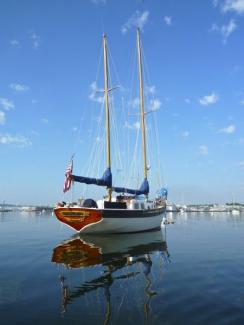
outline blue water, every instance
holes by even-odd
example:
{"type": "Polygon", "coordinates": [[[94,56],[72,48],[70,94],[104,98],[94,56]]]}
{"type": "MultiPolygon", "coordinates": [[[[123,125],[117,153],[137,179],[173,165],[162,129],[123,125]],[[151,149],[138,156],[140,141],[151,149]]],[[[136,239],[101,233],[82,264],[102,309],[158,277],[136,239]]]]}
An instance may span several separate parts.
{"type": "Polygon", "coordinates": [[[92,236],[81,237],[73,236],[72,230],[62,225],[50,214],[18,213],[19,212],[0,214],[0,316],[1,324],[156,324],[244,324],[244,214],[237,217],[226,213],[207,214],[201,213],[191,213],[173,216],[174,222],[160,232],[126,235],[96,237],[92,236]]]}

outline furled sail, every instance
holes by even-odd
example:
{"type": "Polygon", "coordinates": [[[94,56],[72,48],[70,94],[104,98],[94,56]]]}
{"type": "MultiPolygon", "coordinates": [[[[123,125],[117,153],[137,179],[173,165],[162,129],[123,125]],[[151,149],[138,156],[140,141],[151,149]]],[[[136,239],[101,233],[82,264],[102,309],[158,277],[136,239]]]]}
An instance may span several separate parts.
{"type": "Polygon", "coordinates": [[[138,190],[131,189],[119,187],[114,187],[111,189],[115,192],[120,193],[126,193],[134,195],[147,195],[149,192],[149,184],[147,179],[144,179],[144,180],[141,186],[138,190]]]}
{"type": "Polygon", "coordinates": [[[72,174],[71,177],[73,181],[88,184],[93,184],[99,186],[105,186],[109,188],[111,188],[112,184],[112,174],[110,168],[107,168],[104,173],[102,177],[103,178],[92,178],[88,177],[78,176],[72,174]]]}

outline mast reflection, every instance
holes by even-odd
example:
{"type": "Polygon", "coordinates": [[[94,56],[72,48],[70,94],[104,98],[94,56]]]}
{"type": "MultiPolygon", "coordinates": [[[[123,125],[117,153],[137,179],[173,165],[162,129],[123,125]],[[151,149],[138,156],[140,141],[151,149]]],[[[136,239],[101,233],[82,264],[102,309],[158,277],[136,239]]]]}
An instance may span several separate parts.
{"type": "Polygon", "coordinates": [[[147,322],[150,311],[150,302],[152,298],[157,293],[151,290],[152,283],[150,275],[153,264],[152,254],[155,254],[165,262],[170,262],[170,255],[168,251],[165,232],[158,231],[136,234],[127,234],[104,236],[84,236],[76,235],[56,246],[53,251],[52,262],[63,265],[66,269],[85,269],[95,266],[103,266],[103,275],[99,267],[99,276],[95,276],[92,280],[84,282],[71,288],[67,283],[67,279],[61,274],[60,281],[62,296],[61,308],[64,313],[67,309],[68,304],[71,304],[74,299],[78,298],[103,287],[106,304],[106,310],[104,320],[104,324],[108,324],[111,317],[111,296],[110,289],[114,282],[125,279],[135,278],[141,274],[145,277],[144,296],[144,314],[145,322],[147,322]],[[141,266],[135,269],[134,265],[141,266]]]}

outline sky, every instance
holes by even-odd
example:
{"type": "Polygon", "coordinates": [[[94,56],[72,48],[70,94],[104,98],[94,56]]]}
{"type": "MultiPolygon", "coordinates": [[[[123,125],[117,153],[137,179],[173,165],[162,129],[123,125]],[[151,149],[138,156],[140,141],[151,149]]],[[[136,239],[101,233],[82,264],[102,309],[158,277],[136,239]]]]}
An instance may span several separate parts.
{"type": "MultiPolygon", "coordinates": [[[[141,165],[140,154],[127,148],[137,142],[139,120],[135,113],[138,100],[137,87],[135,55],[136,45],[136,28],[140,26],[144,59],[146,110],[154,112],[147,118],[147,131],[157,129],[158,141],[148,140],[148,151],[160,164],[161,186],[168,188],[170,200],[179,203],[222,203],[234,201],[244,202],[244,1],[240,0],[74,0],[31,1],[1,0],[0,8],[0,201],[17,204],[53,204],[62,199],[77,199],[81,193],[104,195],[104,189],[84,189],[84,185],[76,184],[75,191],[63,196],[62,192],[65,170],[70,157],[74,152],[74,170],[77,175],[84,170],[91,172],[91,177],[100,177],[106,167],[102,150],[105,146],[104,142],[103,113],[101,91],[103,84],[101,49],[103,32],[107,34],[111,72],[110,87],[119,86],[111,95],[114,113],[121,126],[115,127],[112,158],[112,169],[119,160],[113,173],[115,185],[122,186],[123,175],[129,175],[127,163],[120,163],[124,158],[135,163],[134,169],[141,165]],[[101,154],[103,158],[94,158],[92,154],[101,154]]],[[[155,165],[152,158],[149,179],[155,165]]],[[[152,183],[153,194],[156,183],[152,183]]]]}

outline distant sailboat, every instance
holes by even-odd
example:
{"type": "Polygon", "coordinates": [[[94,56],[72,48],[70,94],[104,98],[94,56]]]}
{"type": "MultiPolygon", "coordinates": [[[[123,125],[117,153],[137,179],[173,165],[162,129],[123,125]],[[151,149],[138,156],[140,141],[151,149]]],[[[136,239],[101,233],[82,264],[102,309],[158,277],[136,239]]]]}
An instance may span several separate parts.
{"type": "Polygon", "coordinates": [[[0,209],[0,214],[2,211],[2,213],[6,212],[10,212],[12,210],[7,208],[6,207],[5,202],[4,200],[0,209]]]}
{"type": "Polygon", "coordinates": [[[108,66],[107,43],[106,35],[103,35],[104,73],[104,97],[106,113],[106,145],[107,167],[101,179],[73,175],[73,161],[72,159],[66,171],[66,181],[64,187],[64,193],[70,188],[73,182],[78,182],[88,184],[93,184],[99,186],[107,187],[108,194],[106,198],[96,201],[91,199],[85,200],[82,205],[74,205],[58,204],[54,210],[57,219],[79,232],[86,233],[114,233],[137,232],[155,229],[159,229],[161,225],[163,214],[166,210],[167,191],[164,188],[159,191],[157,197],[153,200],[149,200],[148,196],[149,191],[147,153],[145,125],[144,99],[141,48],[140,31],[138,28],[137,33],[137,44],[140,99],[140,115],[141,121],[142,143],[144,174],[144,179],[139,189],[133,189],[122,187],[113,187],[112,181],[110,143],[110,119],[109,96],[110,89],[108,82],[108,66]],[[112,197],[113,192],[122,194],[112,197]]]}

